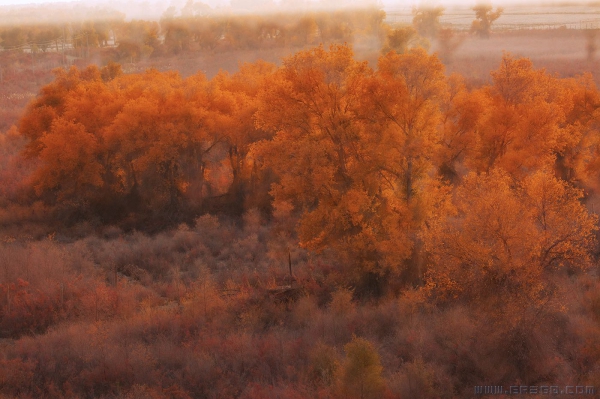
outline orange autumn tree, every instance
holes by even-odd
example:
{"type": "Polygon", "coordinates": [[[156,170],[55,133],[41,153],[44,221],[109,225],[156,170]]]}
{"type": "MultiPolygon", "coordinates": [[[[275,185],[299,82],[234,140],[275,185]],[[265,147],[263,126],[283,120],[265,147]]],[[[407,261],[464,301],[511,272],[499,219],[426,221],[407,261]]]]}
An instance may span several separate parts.
{"type": "Polygon", "coordinates": [[[445,303],[459,301],[487,309],[493,313],[506,312],[516,306],[542,306],[552,298],[553,292],[550,276],[557,271],[566,268],[584,268],[590,265],[589,251],[594,242],[594,233],[597,228],[597,216],[589,213],[581,202],[582,192],[570,186],[547,171],[538,171],[518,182],[501,169],[494,169],[488,174],[469,174],[457,190],[454,203],[455,209],[452,217],[437,220],[431,223],[425,234],[425,240],[431,264],[428,274],[428,285],[426,290],[437,303],[445,303]]]}
{"type": "MultiPolygon", "coordinates": [[[[407,277],[418,283],[422,280],[423,264],[421,257],[421,244],[418,233],[421,226],[426,220],[443,211],[447,190],[436,177],[436,172],[440,167],[436,154],[440,152],[443,138],[443,109],[449,101],[449,89],[443,66],[437,57],[429,55],[425,50],[418,48],[401,55],[391,52],[379,58],[377,71],[366,86],[363,109],[368,118],[366,129],[380,133],[381,141],[372,150],[379,155],[376,159],[378,171],[388,195],[387,199],[397,214],[402,213],[404,236],[409,237],[412,246],[409,258],[403,263],[407,277]]],[[[394,241],[379,243],[382,251],[388,244],[395,245],[394,241]]]]}
{"type": "MultiPolygon", "coordinates": [[[[38,195],[56,193],[56,201],[73,201],[86,202],[93,198],[94,194],[103,186],[103,179],[104,169],[99,160],[99,151],[97,139],[87,131],[82,124],[68,121],[62,118],[58,118],[53,121],[50,129],[40,139],[41,150],[38,158],[41,162],[41,166],[36,171],[32,178],[35,190],[38,195]]],[[[77,207],[83,206],[83,203],[78,203],[77,207]]]]}
{"type": "MultiPolygon", "coordinates": [[[[372,73],[366,64],[354,61],[352,49],[345,46],[332,46],[329,51],[321,47],[299,53],[286,59],[263,94],[257,116],[258,126],[276,133],[274,139],[255,146],[254,156],[274,171],[280,181],[273,186],[272,193],[275,202],[290,202],[303,213],[298,229],[301,243],[304,247],[315,250],[333,247],[352,253],[363,267],[374,271],[381,266],[377,255],[374,222],[378,205],[374,196],[378,189],[368,178],[369,168],[362,160],[366,154],[368,140],[361,128],[361,118],[357,111],[362,95],[361,82],[372,73]]],[[[404,246],[411,246],[405,240],[404,246]]]]}
{"type": "Polygon", "coordinates": [[[114,104],[114,98],[104,87],[100,77],[100,71],[95,67],[89,67],[82,71],[74,67],[69,70],[55,70],[56,78],[54,82],[44,87],[39,95],[29,106],[19,125],[20,133],[29,140],[24,152],[26,158],[40,160],[29,181],[36,194],[47,203],[79,211],[89,208],[103,189],[106,166],[102,161],[102,140],[97,134],[97,129],[103,125],[102,117],[112,118],[118,110],[112,107],[110,116],[105,113],[106,104],[114,104]]]}
{"type": "Polygon", "coordinates": [[[354,269],[353,277],[358,279],[368,276],[378,278],[386,274],[400,272],[404,260],[411,255],[413,245],[414,215],[410,206],[413,197],[417,199],[427,183],[422,180],[431,164],[424,152],[430,147],[418,148],[435,135],[436,128],[426,125],[427,116],[436,116],[435,99],[443,82],[436,61],[421,52],[412,52],[406,56],[388,55],[381,60],[382,70],[376,74],[364,63],[354,60],[352,50],[346,46],[332,46],[328,51],[321,47],[299,53],[286,59],[263,94],[257,116],[257,126],[275,132],[275,138],[255,146],[253,154],[279,177],[279,182],[273,186],[272,194],[276,203],[291,202],[302,214],[298,228],[301,245],[312,250],[335,248],[354,269]],[[411,69],[417,66],[432,68],[432,78],[426,72],[420,76],[411,69]],[[391,79],[394,88],[385,91],[386,79],[391,79]]]}
{"type": "Polygon", "coordinates": [[[549,75],[543,70],[535,70],[530,60],[525,58],[516,59],[505,53],[500,68],[492,73],[493,85],[485,87],[473,93],[486,103],[485,111],[481,116],[476,128],[476,144],[474,152],[468,162],[469,167],[477,171],[489,171],[495,167],[500,167],[517,177],[522,176],[532,170],[553,165],[555,154],[562,150],[567,139],[564,128],[565,114],[569,107],[568,99],[559,80],[549,75]]]}
{"type": "Polygon", "coordinates": [[[588,189],[597,192],[600,188],[597,181],[600,174],[600,93],[591,75],[589,74],[577,78],[566,80],[564,84],[572,102],[572,107],[567,114],[566,123],[566,129],[568,133],[568,141],[564,150],[557,155],[556,171],[564,178],[584,186],[588,189]]]}
{"type": "Polygon", "coordinates": [[[177,73],[164,74],[157,71],[149,71],[142,75],[123,78],[114,83],[122,86],[121,91],[126,98],[122,110],[104,130],[107,148],[111,155],[111,168],[114,172],[119,189],[125,193],[140,196],[151,209],[178,209],[192,180],[197,178],[202,179],[203,155],[211,146],[208,130],[204,121],[208,115],[205,102],[206,96],[195,96],[195,88],[204,84],[203,77],[191,78],[187,81],[182,80],[177,73]]]}
{"type": "Polygon", "coordinates": [[[198,207],[203,197],[208,194],[205,172],[208,152],[215,151],[215,145],[225,140],[219,132],[218,120],[209,108],[207,82],[203,75],[193,76],[185,80],[175,73],[162,73],[150,70],[143,74],[131,75],[115,75],[110,79],[102,80],[102,71],[95,67],[89,67],[82,72],[73,67],[69,72],[57,71],[57,80],[42,90],[42,94],[30,106],[20,124],[21,133],[30,140],[24,155],[40,161],[31,181],[37,195],[47,203],[74,210],[79,214],[95,214],[107,220],[118,219],[130,212],[158,215],[170,213],[172,219],[192,206],[198,207]]]}
{"type": "Polygon", "coordinates": [[[378,160],[386,163],[381,172],[388,180],[397,182],[394,188],[409,206],[419,198],[419,183],[427,179],[434,165],[433,154],[438,150],[441,139],[440,124],[442,120],[441,105],[447,101],[447,84],[442,63],[434,56],[430,56],[422,49],[414,49],[402,55],[391,52],[379,59],[377,72],[370,81],[365,94],[363,112],[370,117],[368,128],[380,131],[384,147],[377,150],[386,152],[386,158],[378,160]]]}
{"type": "Polygon", "coordinates": [[[480,91],[471,92],[467,88],[461,75],[451,75],[448,80],[448,96],[442,107],[442,119],[441,126],[442,130],[440,144],[435,155],[435,163],[441,176],[448,181],[456,181],[460,174],[459,170],[464,169],[465,160],[470,159],[476,146],[476,133],[478,124],[489,103],[487,97],[480,91]]]}
{"type": "Polygon", "coordinates": [[[42,148],[41,144],[39,140],[45,132],[50,130],[53,120],[62,114],[65,109],[65,104],[70,94],[84,83],[84,79],[80,70],[75,67],[71,67],[68,71],[61,69],[54,70],[55,80],[41,89],[38,97],[29,104],[23,116],[19,122],[19,131],[29,142],[25,151],[25,155],[30,158],[34,158],[38,155],[42,148]]]}
{"type": "MultiPolygon", "coordinates": [[[[520,378],[526,381],[545,379],[556,373],[556,358],[564,344],[564,339],[544,332],[556,327],[556,322],[566,316],[564,281],[580,270],[591,266],[591,250],[595,244],[598,217],[589,213],[581,202],[582,192],[559,179],[550,171],[537,171],[519,181],[500,169],[492,169],[489,173],[469,173],[456,191],[454,198],[455,211],[451,216],[430,222],[424,234],[429,264],[425,286],[421,293],[425,294],[425,300],[441,310],[462,309],[471,316],[481,341],[473,344],[473,352],[469,356],[487,358],[483,363],[475,362],[480,372],[496,384],[520,378]]],[[[459,354],[459,363],[466,359],[459,354]]]]}
{"type": "Polygon", "coordinates": [[[222,136],[222,141],[227,153],[227,158],[232,175],[232,182],[227,190],[232,196],[236,207],[240,208],[244,207],[245,203],[268,208],[269,199],[260,199],[268,189],[259,190],[260,183],[266,178],[259,173],[257,166],[248,156],[252,144],[260,140],[271,138],[272,133],[256,126],[254,119],[254,115],[259,105],[258,94],[270,81],[272,75],[277,67],[273,64],[259,61],[252,64],[248,63],[241,65],[239,73],[231,74],[222,71],[212,79],[209,86],[210,100],[209,107],[213,118],[218,118],[218,122],[214,127],[222,136]]]}

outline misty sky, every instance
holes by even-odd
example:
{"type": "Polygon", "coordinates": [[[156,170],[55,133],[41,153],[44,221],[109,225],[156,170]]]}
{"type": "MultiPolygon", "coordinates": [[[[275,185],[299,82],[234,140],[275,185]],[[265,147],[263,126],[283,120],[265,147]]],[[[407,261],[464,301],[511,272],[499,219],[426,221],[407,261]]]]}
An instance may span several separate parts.
{"type": "MultiPolygon", "coordinates": [[[[35,4],[66,2],[70,2],[63,0],[0,0],[0,6],[5,5],[19,5],[36,3],[35,4]]],[[[433,3],[443,5],[462,5],[469,6],[475,4],[478,0],[434,0],[433,3]]],[[[386,6],[413,5],[424,1],[420,0],[382,0],[382,3],[386,6]]],[[[500,5],[507,2],[509,3],[532,4],[532,5],[539,4],[541,0],[496,0],[491,2],[495,5],[500,5]]],[[[213,6],[220,4],[227,4],[230,2],[226,0],[209,0],[204,2],[213,6]]],[[[561,1],[561,3],[570,2],[572,1],[561,1]]]]}

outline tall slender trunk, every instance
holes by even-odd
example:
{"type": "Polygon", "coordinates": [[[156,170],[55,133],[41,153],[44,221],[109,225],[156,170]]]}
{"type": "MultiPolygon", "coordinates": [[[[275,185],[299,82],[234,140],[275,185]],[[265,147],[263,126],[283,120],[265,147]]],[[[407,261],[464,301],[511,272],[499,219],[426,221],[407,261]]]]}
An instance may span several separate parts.
{"type": "Polygon", "coordinates": [[[413,174],[413,163],[411,158],[410,157],[407,161],[406,180],[405,178],[406,190],[406,202],[408,203],[410,202],[412,198],[413,174]]]}

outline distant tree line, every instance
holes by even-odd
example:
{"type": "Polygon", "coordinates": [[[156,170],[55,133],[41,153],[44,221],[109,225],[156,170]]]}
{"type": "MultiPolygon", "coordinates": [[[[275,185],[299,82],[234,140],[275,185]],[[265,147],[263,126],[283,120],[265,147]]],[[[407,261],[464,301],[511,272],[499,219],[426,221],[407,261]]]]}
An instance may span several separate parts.
{"type": "Polygon", "coordinates": [[[362,35],[380,38],[384,35],[383,26],[385,11],[375,8],[357,10],[305,12],[294,14],[249,15],[212,15],[187,13],[177,16],[166,13],[160,21],[124,20],[124,15],[98,21],[90,20],[80,24],[17,26],[0,28],[0,45],[5,49],[17,49],[27,46],[34,51],[59,50],[59,43],[67,42],[72,48],[101,48],[110,45],[116,47],[114,60],[129,60],[199,51],[254,49],[290,46],[294,47],[335,42],[339,43],[352,42],[356,36],[362,35]]]}
{"type": "MultiPolygon", "coordinates": [[[[453,46],[447,42],[452,38],[452,29],[441,27],[440,18],[445,10],[441,7],[420,7],[413,10],[414,17],[412,26],[391,26],[385,23],[385,12],[377,7],[344,10],[300,11],[294,13],[234,15],[221,15],[213,13],[200,3],[189,2],[179,13],[171,6],[159,21],[134,20],[125,22],[125,15],[120,13],[109,13],[96,20],[90,19],[80,23],[25,25],[6,26],[0,29],[0,46],[6,50],[27,48],[32,51],[64,50],[64,42],[70,48],[90,50],[110,46],[115,48],[111,53],[113,61],[130,61],[189,52],[270,48],[275,47],[299,47],[324,43],[352,43],[357,37],[373,37],[381,42],[385,51],[393,50],[403,52],[412,47],[419,46],[428,47],[428,40],[439,40],[444,52],[453,46]]],[[[483,38],[489,37],[493,23],[503,12],[502,8],[492,9],[492,5],[480,5],[473,8],[476,17],[472,25],[471,32],[483,38]]]]}

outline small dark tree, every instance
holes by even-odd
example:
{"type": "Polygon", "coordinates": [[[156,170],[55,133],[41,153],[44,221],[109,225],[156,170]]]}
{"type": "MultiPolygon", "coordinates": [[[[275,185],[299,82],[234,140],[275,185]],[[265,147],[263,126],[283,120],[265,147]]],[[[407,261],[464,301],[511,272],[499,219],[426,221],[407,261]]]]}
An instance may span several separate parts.
{"type": "Polygon", "coordinates": [[[413,26],[420,35],[429,38],[435,38],[440,30],[440,18],[444,12],[444,8],[440,6],[436,7],[431,7],[421,6],[413,9],[413,26]]]}
{"type": "Polygon", "coordinates": [[[387,33],[385,43],[382,49],[382,53],[386,54],[391,51],[394,51],[399,54],[405,54],[410,48],[417,47],[429,48],[429,44],[427,40],[419,37],[416,31],[413,27],[407,26],[406,27],[390,28],[387,33]]]}
{"type": "Polygon", "coordinates": [[[381,365],[378,353],[371,343],[367,339],[354,337],[352,341],[345,345],[346,359],[340,373],[340,392],[344,398],[358,398],[362,399],[375,398],[380,398],[385,388],[384,381],[381,375],[383,369],[381,365]]]}
{"type": "Polygon", "coordinates": [[[438,53],[441,60],[446,64],[451,64],[454,53],[464,40],[464,36],[457,36],[454,31],[450,28],[439,29],[437,38],[438,48],[438,53]]]}
{"type": "Polygon", "coordinates": [[[595,57],[595,55],[597,51],[596,39],[598,34],[599,29],[586,29],[585,31],[587,44],[586,42],[586,44],[587,58],[589,62],[593,61],[595,57]]]}
{"type": "Polygon", "coordinates": [[[475,11],[476,19],[472,23],[471,28],[471,32],[476,34],[482,38],[489,38],[492,24],[500,17],[504,10],[502,7],[498,7],[494,12],[491,4],[480,4],[472,8],[473,11],[475,11]]]}

